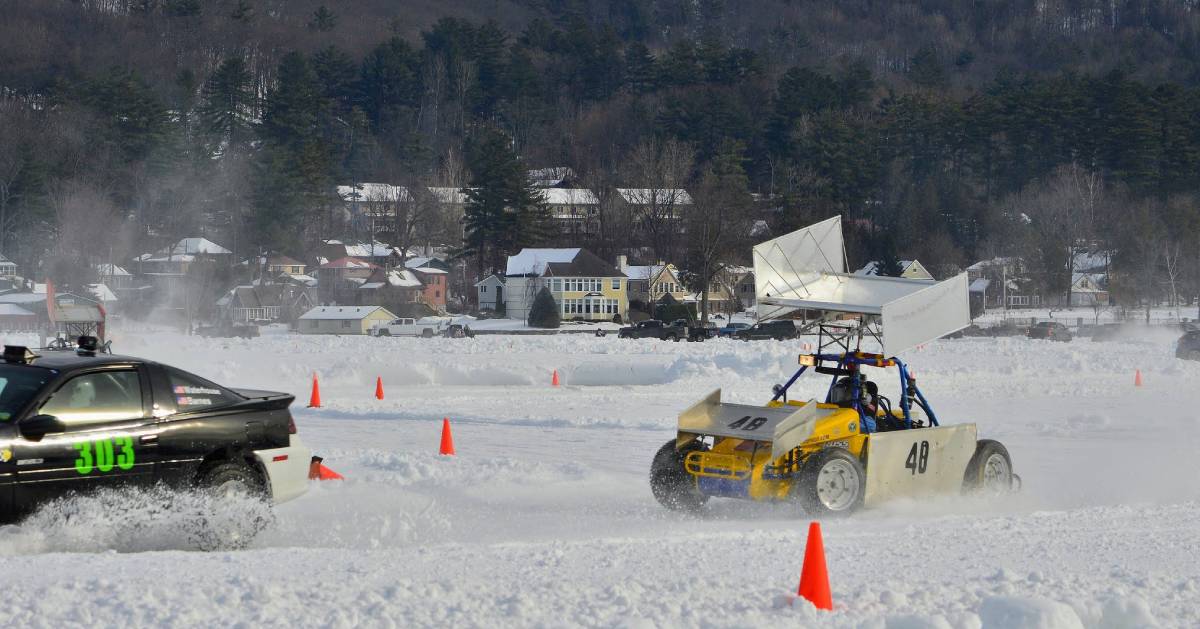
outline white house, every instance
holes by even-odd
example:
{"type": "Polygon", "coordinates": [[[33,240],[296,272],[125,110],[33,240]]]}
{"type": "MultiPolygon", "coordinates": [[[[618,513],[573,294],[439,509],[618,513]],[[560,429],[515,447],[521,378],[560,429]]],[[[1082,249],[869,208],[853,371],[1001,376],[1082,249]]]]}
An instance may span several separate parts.
{"type": "Polygon", "coordinates": [[[297,325],[298,331],[304,334],[368,335],[374,325],[393,320],[396,316],[381,306],[319,306],[313,308],[298,318],[297,325]]]}
{"type": "MultiPolygon", "coordinates": [[[[917,260],[900,260],[899,265],[901,269],[900,277],[908,279],[927,280],[934,280],[932,274],[917,260]]],[[[854,275],[869,276],[879,276],[879,268],[882,263],[878,261],[871,261],[859,270],[855,271],[854,275]]]]}
{"type": "Polygon", "coordinates": [[[579,236],[595,234],[599,229],[599,199],[591,190],[580,188],[543,188],[538,191],[556,223],[563,234],[579,236]]]}
{"type": "Polygon", "coordinates": [[[17,265],[2,254],[0,254],[0,279],[15,279],[17,272],[17,265]]]}
{"type": "Polygon", "coordinates": [[[504,293],[505,283],[503,278],[494,274],[475,284],[477,291],[477,301],[479,310],[487,310],[496,311],[500,305],[504,304],[504,293]]]}

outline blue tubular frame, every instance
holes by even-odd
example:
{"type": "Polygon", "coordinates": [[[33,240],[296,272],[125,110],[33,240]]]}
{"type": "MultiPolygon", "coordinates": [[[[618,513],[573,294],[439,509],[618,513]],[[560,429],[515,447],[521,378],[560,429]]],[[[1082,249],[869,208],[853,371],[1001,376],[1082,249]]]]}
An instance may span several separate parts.
{"type": "MultiPolygon", "coordinates": [[[[843,369],[848,365],[880,367],[880,360],[892,362],[899,370],[901,390],[900,403],[904,418],[906,428],[912,428],[911,409],[913,398],[909,391],[915,396],[917,404],[925,410],[929,417],[930,427],[940,425],[932,408],[910,374],[907,365],[898,358],[879,359],[874,357],[868,358],[848,352],[843,354],[814,354],[817,363],[826,362],[836,362],[837,368],[843,369]]],[[[861,419],[868,419],[861,407],[861,375],[857,368],[851,376],[851,393],[853,401],[853,407],[859,414],[861,419]]],[[[772,402],[786,398],[788,390],[809,367],[805,365],[800,367],[772,398],[772,402]]],[[[834,375],[826,395],[827,403],[838,380],[838,376],[834,375]]],[[[864,432],[873,432],[872,427],[864,432]]],[[[864,422],[863,429],[869,428],[864,422]]]]}

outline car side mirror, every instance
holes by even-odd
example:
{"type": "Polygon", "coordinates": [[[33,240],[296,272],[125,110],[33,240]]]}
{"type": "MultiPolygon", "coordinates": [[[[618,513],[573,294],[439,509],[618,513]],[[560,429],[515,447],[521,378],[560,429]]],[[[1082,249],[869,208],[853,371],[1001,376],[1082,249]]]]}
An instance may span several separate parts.
{"type": "Polygon", "coordinates": [[[41,414],[27,419],[21,422],[19,426],[20,433],[24,437],[31,440],[39,440],[47,434],[65,432],[66,426],[64,422],[57,417],[52,415],[41,414]]]}

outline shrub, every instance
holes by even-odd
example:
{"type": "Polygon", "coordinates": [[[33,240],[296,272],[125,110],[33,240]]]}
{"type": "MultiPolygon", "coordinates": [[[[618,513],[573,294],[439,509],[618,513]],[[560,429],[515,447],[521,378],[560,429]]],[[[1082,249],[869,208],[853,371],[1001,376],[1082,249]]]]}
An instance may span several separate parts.
{"type": "Polygon", "coordinates": [[[529,315],[529,325],[541,328],[558,328],[561,322],[557,304],[548,288],[544,287],[536,294],[529,315]]]}

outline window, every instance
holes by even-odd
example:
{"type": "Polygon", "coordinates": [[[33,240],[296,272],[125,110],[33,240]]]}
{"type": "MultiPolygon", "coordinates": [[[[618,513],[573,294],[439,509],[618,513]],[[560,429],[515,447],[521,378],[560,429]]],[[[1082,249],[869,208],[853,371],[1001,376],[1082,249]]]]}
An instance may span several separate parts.
{"type": "Polygon", "coordinates": [[[440,290],[435,290],[434,293],[435,299],[439,298],[441,297],[441,293],[440,290]]]}
{"type": "Polygon", "coordinates": [[[0,365],[0,422],[8,421],[37,394],[50,376],[51,372],[47,370],[23,366],[0,365]]]}
{"type": "Polygon", "coordinates": [[[82,425],[100,422],[143,417],[142,393],[138,373],[134,370],[121,370],[85,374],[70,379],[55,392],[39,410],[41,414],[53,415],[69,425],[82,425]]]}
{"type": "Polygon", "coordinates": [[[611,290],[620,290],[621,286],[621,280],[615,278],[611,280],[611,290]]]}
{"type": "Polygon", "coordinates": [[[308,322],[307,320],[308,327],[311,329],[316,329],[318,326],[318,322],[315,320],[309,320],[308,322]]]}
{"type": "Polygon", "coordinates": [[[209,409],[228,405],[240,401],[241,397],[217,385],[192,374],[187,373],[171,367],[164,367],[167,373],[177,412],[184,412],[209,409]]]}
{"type": "Polygon", "coordinates": [[[488,291],[488,287],[486,286],[481,286],[480,289],[480,293],[482,294],[486,294],[488,291]]]}
{"type": "Polygon", "coordinates": [[[341,322],[341,326],[344,330],[345,329],[351,328],[351,321],[349,320],[342,320],[341,322]]]}
{"type": "Polygon", "coordinates": [[[563,279],[556,278],[551,280],[551,291],[556,292],[562,292],[563,288],[563,279]]]}

